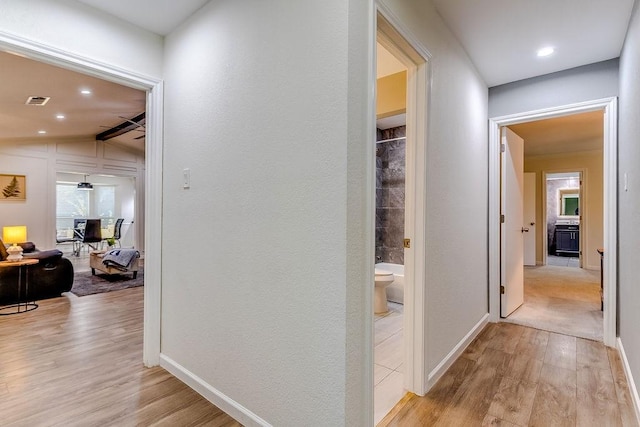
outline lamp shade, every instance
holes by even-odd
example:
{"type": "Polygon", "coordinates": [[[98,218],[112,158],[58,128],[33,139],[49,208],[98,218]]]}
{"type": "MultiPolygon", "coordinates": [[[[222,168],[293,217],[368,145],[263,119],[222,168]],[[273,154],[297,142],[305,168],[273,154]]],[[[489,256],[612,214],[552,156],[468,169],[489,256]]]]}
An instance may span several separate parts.
{"type": "Polygon", "coordinates": [[[3,229],[3,241],[8,244],[13,244],[22,243],[27,241],[27,226],[4,226],[3,229]]]}

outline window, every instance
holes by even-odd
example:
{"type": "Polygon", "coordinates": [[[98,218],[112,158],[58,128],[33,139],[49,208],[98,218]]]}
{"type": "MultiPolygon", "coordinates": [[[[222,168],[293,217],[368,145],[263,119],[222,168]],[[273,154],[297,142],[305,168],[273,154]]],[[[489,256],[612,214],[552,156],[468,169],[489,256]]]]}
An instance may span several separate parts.
{"type": "Polygon", "coordinates": [[[94,185],[94,191],[77,190],[77,184],[58,182],[56,185],[56,227],[58,237],[73,237],[73,232],[74,218],[102,218],[103,227],[107,227],[115,222],[115,186],[111,185],[94,185]]]}

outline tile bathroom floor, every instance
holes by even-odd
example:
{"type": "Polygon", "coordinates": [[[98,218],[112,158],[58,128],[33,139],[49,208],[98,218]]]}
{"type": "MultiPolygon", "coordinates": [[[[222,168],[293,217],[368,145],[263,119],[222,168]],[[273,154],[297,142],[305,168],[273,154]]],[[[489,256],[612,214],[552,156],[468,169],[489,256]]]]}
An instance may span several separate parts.
{"type": "Polygon", "coordinates": [[[374,425],[378,424],[384,417],[402,398],[406,394],[403,385],[403,304],[388,302],[389,310],[386,314],[375,315],[374,326],[375,330],[374,345],[374,425]]]}
{"type": "Polygon", "coordinates": [[[568,257],[560,256],[548,255],[547,260],[547,265],[580,268],[580,261],[578,257],[568,257]]]}

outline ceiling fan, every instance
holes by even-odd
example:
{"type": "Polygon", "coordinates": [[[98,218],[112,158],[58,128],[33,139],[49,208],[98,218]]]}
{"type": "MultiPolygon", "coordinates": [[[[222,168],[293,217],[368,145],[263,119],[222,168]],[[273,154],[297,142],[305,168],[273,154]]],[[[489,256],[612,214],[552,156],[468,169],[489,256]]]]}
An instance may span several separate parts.
{"type": "Polygon", "coordinates": [[[113,127],[108,128],[107,130],[96,135],[96,140],[104,141],[132,131],[142,132],[142,135],[133,138],[137,140],[144,138],[146,135],[146,130],[145,126],[146,120],[146,113],[142,112],[131,119],[120,115],[117,116],[125,121],[113,127]]]}

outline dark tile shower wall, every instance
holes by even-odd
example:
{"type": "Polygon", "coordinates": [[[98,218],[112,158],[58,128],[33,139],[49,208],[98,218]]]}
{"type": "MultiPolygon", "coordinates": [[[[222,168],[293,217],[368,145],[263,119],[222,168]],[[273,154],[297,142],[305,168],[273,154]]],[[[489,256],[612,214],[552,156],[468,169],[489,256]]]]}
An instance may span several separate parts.
{"type": "MultiPolygon", "coordinates": [[[[404,231],[405,179],[405,139],[376,144],[376,262],[386,262],[404,265],[404,250],[403,245],[404,231]]],[[[377,141],[381,141],[405,136],[405,126],[377,131],[377,141]]]]}

